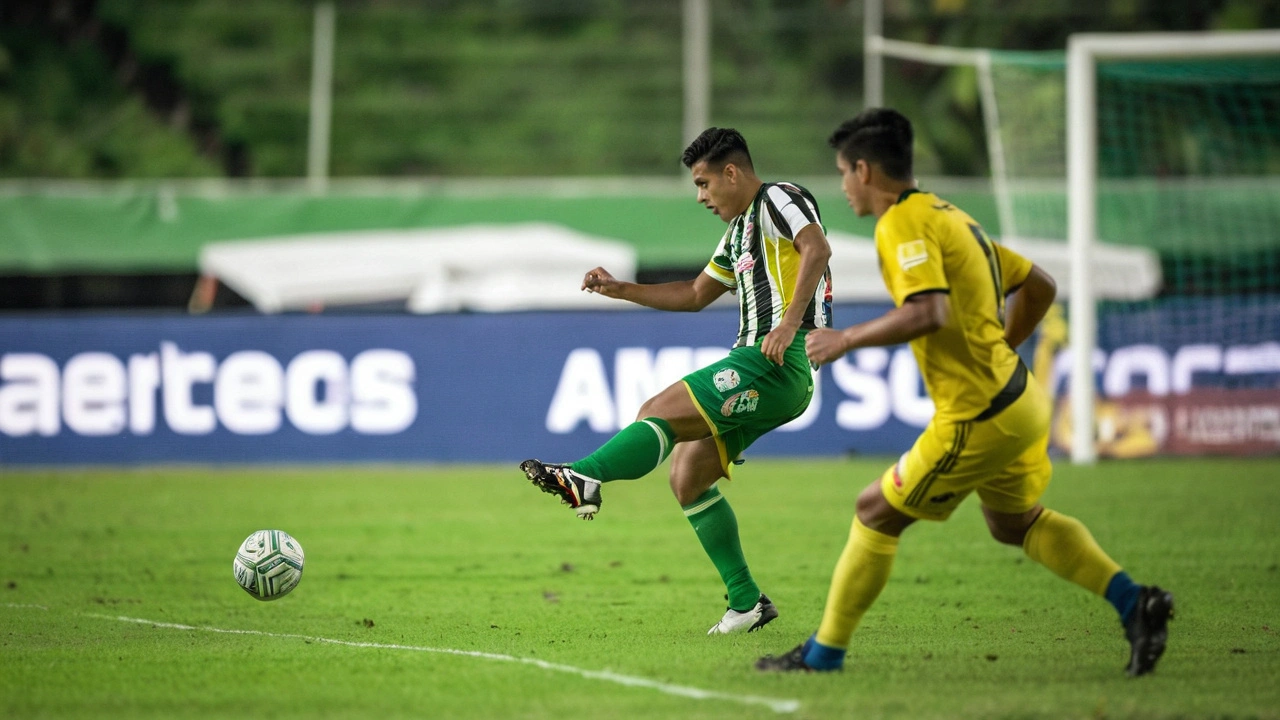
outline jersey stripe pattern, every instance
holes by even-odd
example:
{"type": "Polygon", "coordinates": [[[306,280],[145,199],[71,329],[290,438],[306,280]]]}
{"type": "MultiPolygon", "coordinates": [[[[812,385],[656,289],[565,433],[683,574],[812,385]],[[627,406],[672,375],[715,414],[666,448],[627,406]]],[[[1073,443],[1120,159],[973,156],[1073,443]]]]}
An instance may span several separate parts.
{"type": "MultiPolygon", "coordinates": [[[[800,266],[800,255],[794,245],[794,238],[804,227],[821,221],[816,201],[808,190],[791,182],[764,183],[748,209],[732,221],[704,272],[734,291],[738,296],[740,312],[739,332],[735,347],[755,345],[777,325],[792,302],[800,266]]],[[[831,274],[828,266],[813,296],[801,300],[807,303],[802,328],[831,327],[831,274]]]]}

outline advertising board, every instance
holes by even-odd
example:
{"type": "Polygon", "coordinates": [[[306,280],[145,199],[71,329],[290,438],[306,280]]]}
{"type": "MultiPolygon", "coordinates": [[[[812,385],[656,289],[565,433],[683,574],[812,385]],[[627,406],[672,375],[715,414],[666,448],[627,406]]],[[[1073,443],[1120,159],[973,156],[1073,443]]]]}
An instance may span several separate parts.
{"type": "MultiPolygon", "coordinates": [[[[644,400],[690,371],[726,354],[736,332],[736,309],[729,307],[688,314],[639,311],[531,312],[497,314],[399,315],[50,316],[0,318],[0,465],[518,461],[529,456],[561,462],[584,456],[631,420],[644,400]]],[[[1183,334],[1166,347],[1142,342],[1099,349],[1099,421],[1103,454],[1127,456],[1163,453],[1273,453],[1280,450],[1280,342],[1229,343],[1183,334]]],[[[819,371],[814,399],[805,415],[750,447],[750,455],[897,455],[908,448],[933,411],[908,347],[858,349],[819,371]]],[[[1066,391],[1067,351],[1042,340],[1038,350],[1054,358],[1041,378],[1061,397],[1066,391]]],[[[838,305],[835,318],[841,326],[878,316],[885,305],[838,305]]],[[[1126,337],[1113,323],[1134,320],[1105,320],[1100,337],[1126,337]]],[[[1060,402],[1056,428],[1069,428],[1062,416],[1069,403],[1060,402]]],[[[1054,445],[1068,447],[1071,438],[1058,432],[1054,445]]],[[[1029,347],[1027,364],[1038,366],[1029,347]]]]}

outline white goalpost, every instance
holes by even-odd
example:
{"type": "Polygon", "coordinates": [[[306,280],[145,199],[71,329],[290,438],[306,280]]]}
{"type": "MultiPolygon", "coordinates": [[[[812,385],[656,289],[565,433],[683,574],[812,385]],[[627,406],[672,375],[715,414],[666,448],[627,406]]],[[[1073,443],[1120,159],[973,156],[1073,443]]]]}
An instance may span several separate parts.
{"type": "MultiPolygon", "coordinates": [[[[1099,241],[1098,196],[1099,180],[1098,77],[1100,61],[1111,70],[1128,68],[1125,63],[1205,62],[1244,56],[1280,56],[1280,30],[1237,32],[1108,34],[1072,35],[1067,52],[1007,52],[991,49],[946,47],[888,39],[872,33],[865,38],[867,57],[881,73],[884,58],[937,66],[966,66],[975,71],[1000,239],[1019,250],[1018,242],[1052,253],[1058,261],[1051,272],[1062,280],[1058,295],[1069,304],[1069,347],[1053,375],[1070,381],[1069,422],[1065,423],[1073,463],[1093,463],[1098,456],[1096,436],[1095,373],[1099,370],[1097,301],[1154,302],[1168,279],[1162,277],[1160,229],[1146,228],[1128,232],[1117,231],[1113,208],[1109,230],[1104,228],[1105,243],[1099,241]]],[[[1153,181],[1177,188],[1194,176],[1151,178],[1133,174],[1109,186],[1120,202],[1149,190],[1153,181]]],[[[1159,87],[1167,79],[1176,86],[1177,67],[1140,80],[1159,87]]],[[[867,103],[873,99],[871,90],[883,88],[882,78],[869,79],[867,103]]],[[[1193,126],[1201,109],[1188,109],[1193,126]]],[[[1143,208],[1135,204],[1128,212],[1141,217],[1143,208]]]]}
{"type": "Polygon", "coordinates": [[[1069,318],[1072,357],[1071,378],[1072,441],[1070,458],[1079,465],[1096,462],[1094,353],[1097,346],[1096,292],[1088,267],[1097,242],[1098,129],[1096,72],[1099,61],[1201,58],[1280,54],[1280,31],[1096,34],[1079,34],[1069,37],[1067,56],[1067,99],[1068,239],[1072,271],[1070,275],[1071,312],[1069,318]]]}

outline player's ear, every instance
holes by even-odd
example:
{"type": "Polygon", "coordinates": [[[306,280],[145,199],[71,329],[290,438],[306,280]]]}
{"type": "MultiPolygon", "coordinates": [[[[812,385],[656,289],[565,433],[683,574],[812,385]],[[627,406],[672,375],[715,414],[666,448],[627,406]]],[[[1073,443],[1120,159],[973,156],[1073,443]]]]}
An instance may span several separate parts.
{"type": "Polygon", "coordinates": [[[732,163],[726,163],[722,170],[722,174],[726,181],[731,184],[734,184],[738,178],[739,172],[737,166],[732,163]]]}
{"type": "Polygon", "coordinates": [[[867,184],[871,181],[873,173],[873,169],[870,163],[861,158],[856,161],[854,168],[854,172],[858,180],[862,184],[867,184]]]}

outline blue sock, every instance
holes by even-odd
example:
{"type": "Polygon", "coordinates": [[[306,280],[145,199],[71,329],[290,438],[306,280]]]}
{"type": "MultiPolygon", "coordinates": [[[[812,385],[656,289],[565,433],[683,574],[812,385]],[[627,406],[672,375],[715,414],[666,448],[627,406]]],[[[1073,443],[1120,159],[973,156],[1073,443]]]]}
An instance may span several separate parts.
{"type": "Polygon", "coordinates": [[[1121,618],[1122,624],[1127,624],[1137,601],[1141,586],[1137,584],[1123,570],[1116,573],[1109,582],[1105,595],[1106,599],[1114,606],[1121,618]]]}
{"type": "Polygon", "coordinates": [[[816,634],[806,641],[803,648],[803,661],[810,667],[816,670],[836,670],[842,668],[846,650],[823,645],[816,642],[816,634]]]}

